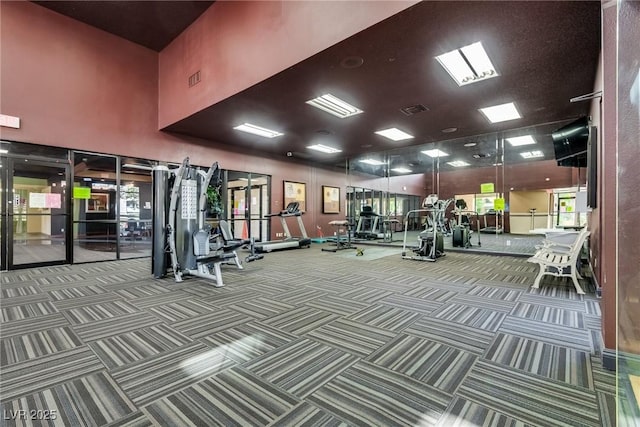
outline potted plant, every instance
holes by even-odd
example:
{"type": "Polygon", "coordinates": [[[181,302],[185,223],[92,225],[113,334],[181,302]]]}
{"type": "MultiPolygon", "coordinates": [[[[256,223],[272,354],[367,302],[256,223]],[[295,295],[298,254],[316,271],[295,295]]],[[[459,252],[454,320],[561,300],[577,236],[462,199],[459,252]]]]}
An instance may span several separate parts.
{"type": "Polygon", "coordinates": [[[219,189],[211,186],[209,186],[206,193],[207,195],[207,211],[210,217],[219,217],[222,213],[223,209],[222,208],[222,202],[219,189]]]}

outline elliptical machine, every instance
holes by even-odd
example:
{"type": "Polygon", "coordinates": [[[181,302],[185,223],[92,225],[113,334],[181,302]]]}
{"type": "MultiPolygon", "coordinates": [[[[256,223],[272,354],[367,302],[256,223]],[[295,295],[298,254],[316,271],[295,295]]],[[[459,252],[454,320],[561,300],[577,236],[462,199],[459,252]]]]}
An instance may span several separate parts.
{"type": "Polygon", "coordinates": [[[444,223],[444,216],[447,208],[454,199],[439,200],[438,195],[432,194],[423,199],[422,209],[408,211],[405,217],[404,232],[404,239],[402,253],[402,258],[423,261],[435,262],[437,258],[444,256],[444,236],[443,231],[440,225],[444,223]],[[414,213],[421,213],[428,213],[426,228],[418,236],[418,246],[409,248],[414,255],[407,253],[407,232],[409,216],[414,213]]]}

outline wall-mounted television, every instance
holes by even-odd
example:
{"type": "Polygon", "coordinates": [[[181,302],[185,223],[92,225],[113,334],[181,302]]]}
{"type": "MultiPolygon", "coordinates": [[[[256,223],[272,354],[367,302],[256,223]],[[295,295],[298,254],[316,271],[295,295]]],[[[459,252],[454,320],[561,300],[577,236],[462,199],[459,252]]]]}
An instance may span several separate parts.
{"type": "Polygon", "coordinates": [[[590,132],[589,121],[587,117],[583,117],[571,123],[558,129],[552,133],[552,138],[554,145],[555,158],[558,162],[558,166],[581,167],[587,167],[587,155],[589,138],[590,132]]]}

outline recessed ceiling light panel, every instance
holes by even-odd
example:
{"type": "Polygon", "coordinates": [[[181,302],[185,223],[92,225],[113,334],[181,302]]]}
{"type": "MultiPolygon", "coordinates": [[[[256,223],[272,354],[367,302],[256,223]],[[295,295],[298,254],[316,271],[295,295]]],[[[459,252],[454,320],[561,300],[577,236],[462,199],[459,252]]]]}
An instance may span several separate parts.
{"type": "Polygon", "coordinates": [[[514,103],[510,102],[511,103],[507,103],[489,107],[478,109],[491,123],[496,123],[511,120],[518,119],[522,117],[517,110],[514,103]]]}
{"type": "Polygon", "coordinates": [[[438,56],[436,58],[458,85],[461,86],[498,76],[499,75],[483,47],[481,42],[477,42],[472,44],[438,56]]]}
{"type": "Polygon", "coordinates": [[[526,135],[522,136],[514,137],[505,139],[513,146],[520,146],[527,145],[536,144],[536,142],[534,138],[530,135],[526,135]]]}
{"type": "Polygon", "coordinates": [[[307,101],[306,103],[338,117],[343,118],[350,117],[362,113],[363,111],[356,107],[330,94],[325,94],[321,96],[307,101]]]}
{"type": "Polygon", "coordinates": [[[400,173],[411,173],[412,171],[412,170],[407,168],[401,167],[396,167],[398,168],[393,168],[390,170],[400,173]]]}
{"type": "Polygon", "coordinates": [[[414,138],[413,136],[403,131],[396,128],[391,128],[387,129],[381,130],[374,133],[385,137],[394,141],[398,141],[410,139],[414,138]]]}
{"type": "Polygon", "coordinates": [[[234,129],[264,137],[269,138],[273,138],[284,134],[273,130],[272,130],[255,125],[248,123],[244,123],[244,124],[234,127],[234,129]]]}
{"type": "Polygon", "coordinates": [[[359,161],[362,163],[363,163],[376,166],[382,165],[385,163],[383,162],[378,160],[372,159],[364,159],[359,161]]]}
{"type": "Polygon", "coordinates": [[[544,157],[544,153],[542,151],[538,150],[533,150],[535,151],[524,152],[520,153],[521,156],[526,159],[544,157]]]}
{"type": "Polygon", "coordinates": [[[447,162],[447,164],[452,166],[455,167],[460,167],[469,166],[470,164],[466,162],[458,160],[457,161],[447,162]]]}
{"type": "Polygon", "coordinates": [[[438,149],[433,149],[429,150],[425,150],[420,152],[422,153],[429,156],[433,158],[448,156],[449,154],[438,149]]]}
{"type": "Polygon", "coordinates": [[[314,144],[316,145],[307,146],[307,148],[329,154],[332,154],[341,152],[342,150],[320,144],[314,144]]]}

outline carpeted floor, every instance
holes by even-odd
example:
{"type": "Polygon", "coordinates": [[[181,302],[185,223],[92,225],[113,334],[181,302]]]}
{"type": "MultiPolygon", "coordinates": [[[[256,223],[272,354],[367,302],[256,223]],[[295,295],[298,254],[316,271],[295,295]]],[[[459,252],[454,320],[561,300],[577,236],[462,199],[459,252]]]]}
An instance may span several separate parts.
{"type": "Polygon", "coordinates": [[[569,283],[547,277],[539,290],[529,289],[538,268],[523,258],[453,252],[433,263],[403,260],[394,248],[367,248],[360,258],[355,251],[321,252],[319,244],[306,249],[269,253],[264,260],[245,264],[245,271],[223,266],[225,288],[215,288],[202,279],[190,278],[181,283],[151,277],[149,258],[3,272],[0,280],[2,295],[1,353],[3,425],[30,425],[19,417],[57,418],[37,425],[94,426],[216,426],[317,426],[321,425],[430,426],[600,426],[615,425],[615,376],[601,368],[600,307],[594,295],[578,296],[569,283]]]}

